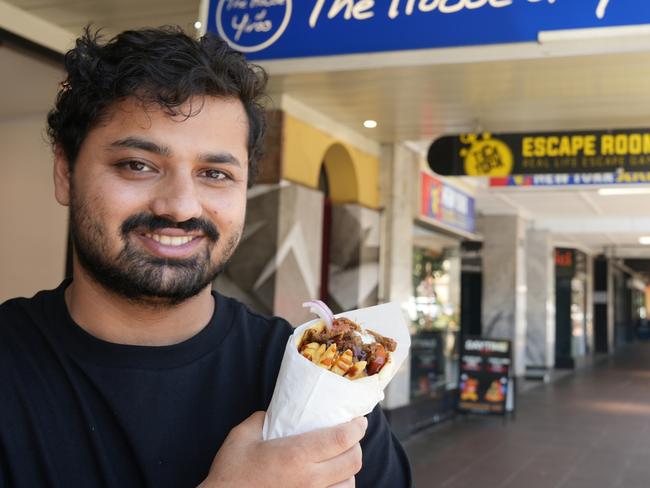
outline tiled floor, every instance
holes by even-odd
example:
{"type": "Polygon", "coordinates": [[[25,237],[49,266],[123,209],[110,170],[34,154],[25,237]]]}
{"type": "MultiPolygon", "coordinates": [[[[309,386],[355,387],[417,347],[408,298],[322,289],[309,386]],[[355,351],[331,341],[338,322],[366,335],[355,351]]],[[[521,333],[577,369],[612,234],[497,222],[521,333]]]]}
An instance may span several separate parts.
{"type": "Polygon", "coordinates": [[[613,357],[552,383],[533,388],[518,398],[516,419],[504,423],[501,418],[460,417],[419,434],[405,443],[413,467],[417,488],[650,488],[650,343],[628,346],[613,357]]]}

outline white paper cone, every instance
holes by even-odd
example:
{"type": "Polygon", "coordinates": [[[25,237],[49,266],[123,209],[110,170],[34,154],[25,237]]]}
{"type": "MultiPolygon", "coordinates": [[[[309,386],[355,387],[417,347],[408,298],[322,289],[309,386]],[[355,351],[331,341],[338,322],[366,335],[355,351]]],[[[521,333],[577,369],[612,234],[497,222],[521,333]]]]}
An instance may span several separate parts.
{"type": "Polygon", "coordinates": [[[311,321],[296,328],[287,344],[272,399],[266,414],[262,435],[265,440],[302,433],[321,428],[335,426],[371,412],[377,404],[384,396],[383,391],[407,356],[410,345],[410,335],[400,307],[395,302],[343,313],[336,316],[349,318],[364,328],[368,328],[385,336],[395,339],[397,343],[397,349],[390,354],[390,360],[378,374],[352,381],[315,365],[301,355],[297,350],[304,331],[314,325],[318,320],[311,321]]]}

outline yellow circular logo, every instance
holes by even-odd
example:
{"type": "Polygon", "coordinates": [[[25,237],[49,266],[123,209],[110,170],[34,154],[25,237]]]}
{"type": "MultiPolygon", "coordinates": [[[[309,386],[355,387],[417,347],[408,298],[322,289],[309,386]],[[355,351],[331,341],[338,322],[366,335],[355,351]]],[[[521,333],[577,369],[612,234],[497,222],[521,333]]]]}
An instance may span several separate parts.
{"type": "Polygon", "coordinates": [[[483,134],[482,139],[473,134],[462,136],[460,141],[471,146],[461,150],[460,154],[464,159],[464,166],[465,174],[471,176],[488,176],[497,177],[510,175],[513,167],[513,154],[509,147],[503,142],[497,139],[492,139],[490,134],[483,134]]]}

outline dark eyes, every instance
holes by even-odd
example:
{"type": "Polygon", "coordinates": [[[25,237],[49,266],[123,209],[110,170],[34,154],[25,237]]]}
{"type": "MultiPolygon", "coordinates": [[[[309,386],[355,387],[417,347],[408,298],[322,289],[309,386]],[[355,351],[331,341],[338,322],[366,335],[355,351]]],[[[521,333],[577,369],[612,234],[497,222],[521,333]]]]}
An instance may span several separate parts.
{"type": "Polygon", "coordinates": [[[145,172],[152,171],[152,169],[144,163],[139,161],[130,161],[126,163],[126,165],[129,169],[135,172],[145,172]]]}
{"type": "Polygon", "coordinates": [[[222,181],[230,178],[227,174],[220,170],[213,169],[210,169],[203,171],[202,174],[209,179],[213,180],[222,181]]]}
{"type": "Polygon", "coordinates": [[[151,172],[154,170],[150,166],[143,162],[136,160],[125,161],[121,162],[116,165],[119,168],[127,170],[134,173],[142,173],[151,172]]]}

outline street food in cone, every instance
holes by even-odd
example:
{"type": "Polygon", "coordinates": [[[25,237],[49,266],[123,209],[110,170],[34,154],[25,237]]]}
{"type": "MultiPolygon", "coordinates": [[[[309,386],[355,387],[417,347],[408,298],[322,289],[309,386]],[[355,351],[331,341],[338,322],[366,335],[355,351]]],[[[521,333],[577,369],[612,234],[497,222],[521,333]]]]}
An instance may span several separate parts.
{"type": "Polygon", "coordinates": [[[390,353],[395,351],[397,345],[395,341],[368,329],[364,330],[352,320],[345,318],[334,319],[330,312],[322,302],[308,302],[311,307],[320,315],[323,320],[305,331],[298,347],[300,354],[315,364],[336,374],[353,380],[379,373],[389,361],[390,353]]]}
{"type": "Polygon", "coordinates": [[[408,355],[410,336],[403,312],[397,304],[384,304],[347,312],[344,318],[335,319],[328,307],[321,302],[311,302],[307,304],[321,319],[307,322],[297,327],[287,342],[272,398],[266,413],[262,436],[265,441],[334,426],[370,413],[384,397],[384,390],[408,355]],[[374,331],[363,330],[366,324],[374,331]]]}

